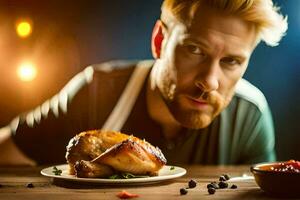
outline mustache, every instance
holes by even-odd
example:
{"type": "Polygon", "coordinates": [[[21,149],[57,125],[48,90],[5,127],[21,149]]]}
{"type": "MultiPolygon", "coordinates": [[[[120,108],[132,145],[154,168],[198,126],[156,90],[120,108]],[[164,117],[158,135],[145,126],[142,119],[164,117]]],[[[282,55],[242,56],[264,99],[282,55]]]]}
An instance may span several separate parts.
{"type": "Polygon", "coordinates": [[[201,101],[204,101],[211,104],[215,104],[218,100],[218,95],[216,93],[212,92],[206,92],[202,90],[198,90],[200,89],[196,90],[195,90],[189,93],[188,96],[189,96],[194,99],[201,101]]]}

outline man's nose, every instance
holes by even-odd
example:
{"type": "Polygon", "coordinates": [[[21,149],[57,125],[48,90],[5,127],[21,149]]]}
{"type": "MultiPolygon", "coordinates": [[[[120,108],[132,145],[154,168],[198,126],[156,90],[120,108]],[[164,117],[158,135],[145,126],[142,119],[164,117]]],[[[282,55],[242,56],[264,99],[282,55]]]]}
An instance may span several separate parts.
{"type": "Polygon", "coordinates": [[[217,63],[206,63],[208,64],[199,67],[199,71],[198,76],[197,76],[195,81],[195,85],[202,90],[204,91],[202,92],[208,92],[216,90],[219,88],[219,68],[217,63]]]}

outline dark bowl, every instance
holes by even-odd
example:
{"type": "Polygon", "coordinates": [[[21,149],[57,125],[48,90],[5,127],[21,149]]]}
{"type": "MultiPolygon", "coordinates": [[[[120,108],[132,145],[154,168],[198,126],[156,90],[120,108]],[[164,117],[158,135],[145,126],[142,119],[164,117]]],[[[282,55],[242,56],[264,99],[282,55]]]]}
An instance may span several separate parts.
{"type": "Polygon", "coordinates": [[[259,187],[269,195],[276,197],[290,197],[294,198],[296,197],[300,197],[300,173],[298,172],[287,172],[270,170],[272,166],[278,166],[283,163],[286,163],[284,162],[274,162],[270,163],[262,163],[251,166],[250,170],[254,175],[255,180],[259,187]]]}

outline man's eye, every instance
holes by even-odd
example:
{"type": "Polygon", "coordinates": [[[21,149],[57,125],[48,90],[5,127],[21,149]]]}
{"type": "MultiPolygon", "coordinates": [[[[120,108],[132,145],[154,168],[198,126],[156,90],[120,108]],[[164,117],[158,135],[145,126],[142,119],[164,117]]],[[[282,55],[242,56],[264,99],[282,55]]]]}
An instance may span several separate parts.
{"type": "Polygon", "coordinates": [[[201,55],[205,55],[204,54],[201,49],[197,46],[193,45],[188,45],[186,46],[188,51],[193,54],[201,55]]]}
{"type": "Polygon", "coordinates": [[[241,64],[240,61],[234,58],[228,57],[224,57],[226,58],[222,58],[221,61],[221,62],[226,64],[229,65],[240,65],[241,64]]]}

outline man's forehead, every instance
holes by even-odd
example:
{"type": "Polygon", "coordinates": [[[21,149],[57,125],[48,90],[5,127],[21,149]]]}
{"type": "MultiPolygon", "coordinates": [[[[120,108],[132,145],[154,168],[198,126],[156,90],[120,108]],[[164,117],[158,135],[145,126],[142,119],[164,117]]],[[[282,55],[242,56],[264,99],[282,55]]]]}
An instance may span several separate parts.
{"type": "Polygon", "coordinates": [[[203,38],[207,40],[217,38],[224,38],[238,45],[247,46],[251,46],[251,50],[255,45],[256,35],[255,26],[244,20],[238,16],[230,15],[219,13],[215,10],[204,9],[200,9],[198,12],[190,22],[186,24],[181,21],[173,21],[173,26],[172,30],[179,30],[183,34],[179,37],[184,38],[188,38],[197,41],[203,40],[203,38]]]}

